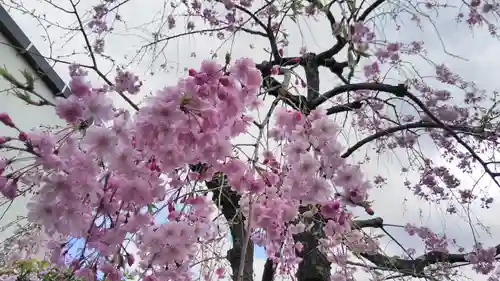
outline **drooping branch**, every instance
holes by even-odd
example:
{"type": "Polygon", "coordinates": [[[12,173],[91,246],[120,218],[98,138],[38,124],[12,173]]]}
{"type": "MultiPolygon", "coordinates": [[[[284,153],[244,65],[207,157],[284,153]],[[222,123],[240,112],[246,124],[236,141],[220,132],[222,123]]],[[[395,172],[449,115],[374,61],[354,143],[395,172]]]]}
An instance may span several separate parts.
{"type": "Polygon", "coordinates": [[[473,148],[462,139],[454,130],[444,123],[429,110],[421,100],[410,92],[406,91],[403,95],[416,104],[429,118],[432,121],[439,125],[448,133],[454,138],[456,142],[466,149],[468,153],[472,156],[472,158],[476,161],[483,167],[484,171],[488,174],[498,187],[500,187],[500,183],[497,178],[500,174],[494,172],[490,169],[485,161],[475,152],[473,148]]]}
{"type": "MultiPolygon", "coordinates": [[[[85,42],[85,46],[89,53],[92,63],[92,68],[109,86],[113,85],[111,81],[99,70],[97,63],[96,57],[93,50],[88,36],[85,30],[85,28],[77,8],[78,3],[76,3],[72,0],[69,1],[71,5],[74,13],[77,19],[78,24],[80,32],[81,32],[85,42]]],[[[122,92],[118,92],[122,99],[124,99],[134,110],[138,111],[139,107],[122,92]]]]}
{"type": "MultiPolygon", "coordinates": [[[[413,129],[429,129],[436,128],[443,129],[443,127],[439,124],[427,121],[420,121],[412,123],[404,124],[397,126],[391,127],[371,135],[359,141],[349,148],[341,157],[346,158],[364,145],[383,137],[390,135],[397,132],[402,131],[413,129]]],[[[493,132],[486,131],[483,127],[475,126],[448,125],[449,128],[459,133],[464,133],[469,134],[475,137],[484,138],[493,135],[493,132]]]]}
{"type": "Polygon", "coordinates": [[[362,21],[366,20],[366,19],[370,14],[371,13],[377,8],[381,6],[386,0],[377,0],[371,4],[361,15],[357,20],[358,21],[362,21]]]}
{"type": "MultiPolygon", "coordinates": [[[[437,251],[432,251],[413,259],[404,259],[396,257],[389,257],[380,253],[372,254],[361,253],[360,255],[374,264],[378,267],[390,271],[396,271],[406,276],[420,277],[424,277],[424,272],[425,268],[433,264],[442,263],[447,263],[451,264],[458,263],[466,263],[469,261],[465,258],[469,253],[459,254],[454,254],[437,251]]],[[[500,245],[496,245],[496,255],[500,255],[500,245]]]]}
{"type": "Polygon", "coordinates": [[[478,162],[495,183],[496,185],[500,187],[500,183],[496,177],[500,175],[499,173],[495,173],[488,167],[486,162],[475,152],[473,148],[469,145],[459,136],[455,130],[448,125],[444,123],[430,111],[422,101],[416,96],[409,92],[407,87],[403,84],[393,85],[378,83],[359,83],[355,84],[341,85],[325,93],[309,103],[309,109],[314,109],[329,99],[335,97],[335,96],[349,91],[364,90],[378,91],[390,93],[398,97],[406,97],[411,101],[433,122],[445,131],[455,139],[457,143],[467,150],[474,160],[478,162]]]}
{"type": "MultiPolygon", "coordinates": [[[[395,256],[391,257],[380,253],[360,253],[360,256],[366,259],[375,265],[380,269],[397,272],[405,276],[420,277],[425,277],[424,272],[425,268],[431,265],[439,263],[447,263],[451,264],[460,263],[468,263],[467,256],[469,253],[456,254],[438,251],[431,251],[413,259],[406,259],[395,256]]],[[[378,217],[373,219],[361,220],[356,220],[352,221],[352,225],[356,228],[384,228],[384,223],[382,218],[378,217]]],[[[500,255],[500,244],[496,246],[496,256],[500,255]]]]}
{"type": "Polygon", "coordinates": [[[320,1],[309,0],[310,3],[315,3],[320,9],[324,10],[328,20],[333,33],[335,34],[336,42],[334,46],[323,52],[319,54],[316,58],[319,63],[320,63],[332,57],[337,54],[345,47],[348,42],[345,38],[341,36],[339,32],[337,32],[336,28],[337,22],[335,18],[330,10],[330,6],[335,2],[333,0],[327,7],[323,7],[320,1]]]}
{"type": "MultiPolygon", "coordinates": [[[[448,263],[452,264],[457,263],[467,263],[468,261],[465,257],[470,253],[455,254],[437,251],[431,251],[413,259],[404,259],[396,256],[390,257],[380,253],[360,253],[360,256],[371,262],[379,268],[389,271],[396,271],[406,276],[420,277],[424,277],[424,269],[432,264],[441,263],[448,263]]],[[[379,217],[366,220],[354,220],[352,223],[354,227],[361,228],[378,228],[382,229],[384,225],[383,219],[379,217]]],[[[496,255],[500,255],[500,245],[496,245],[496,255]]]]}

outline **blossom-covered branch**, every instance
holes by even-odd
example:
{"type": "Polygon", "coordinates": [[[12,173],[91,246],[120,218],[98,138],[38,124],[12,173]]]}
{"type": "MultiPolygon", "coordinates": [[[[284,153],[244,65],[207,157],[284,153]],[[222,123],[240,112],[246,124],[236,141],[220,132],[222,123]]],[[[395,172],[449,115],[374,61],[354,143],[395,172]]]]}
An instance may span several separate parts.
{"type": "MultiPolygon", "coordinates": [[[[187,36],[210,36],[206,44],[231,42],[222,62],[215,59],[217,51],[210,52],[214,60],[204,60],[197,66],[189,65],[175,77],[176,83],[160,86],[139,108],[128,96],[143,94],[143,78],[116,62],[105,43],[124,24],[123,33],[132,32],[120,11],[129,1],[102,0],[88,13],[80,12],[81,2],[69,1],[70,9],[48,2],[51,7],[75,17],[72,29],[82,38],[82,52],[90,57],[91,65],[70,64],[69,73],[71,96],[37,104],[50,107],[68,125],[49,132],[24,128],[17,115],[0,113],[0,123],[14,135],[0,136],[0,150],[18,155],[0,159],[0,193],[8,200],[32,193],[27,218],[43,235],[39,244],[54,271],[87,281],[135,279],[147,281],[171,280],[182,281],[231,279],[235,281],[254,281],[255,248],[260,247],[267,253],[261,281],[292,277],[299,281],[352,281],[357,267],[369,268],[372,280],[381,280],[383,271],[416,277],[428,277],[433,265],[441,267],[431,272],[433,279],[448,273],[448,263],[469,263],[476,272],[495,278],[500,275],[495,269],[498,247],[485,248],[477,242],[468,254],[450,254],[452,238],[419,225],[405,224],[406,233],[420,237],[427,253],[417,258],[389,233],[382,217],[363,218],[376,214],[372,194],[381,190],[392,192],[385,176],[367,173],[372,156],[353,157],[364,145],[373,143],[375,156],[404,150],[408,162],[401,167],[404,189],[431,203],[439,202],[450,215],[457,211],[456,204],[469,205],[480,197],[481,207],[488,208],[494,200],[482,189],[468,187],[448,164],[470,175],[479,164],[494,178],[499,175],[494,168],[500,115],[495,94],[490,95],[440,63],[432,63],[434,83],[427,83],[428,75],[415,74],[413,78],[389,77],[391,70],[406,70],[407,62],[426,56],[423,43],[415,39],[408,42],[391,41],[377,33],[376,11],[384,5],[397,26],[398,2],[377,1],[231,1],[172,1],[161,6],[161,16],[140,27],[155,23],[155,28],[144,33],[152,36],[134,56],[152,51],[154,56],[146,74],[162,56],[168,42],[187,36]],[[311,19],[324,21],[333,42],[326,46],[309,46],[290,32],[292,26],[311,19]],[[265,46],[251,46],[252,52],[260,52],[269,59],[256,64],[252,54],[233,59],[237,34],[265,40],[265,46]],[[368,227],[383,230],[404,254],[392,258],[380,248],[379,236],[364,232],[368,227]],[[423,138],[436,146],[436,155],[418,148],[423,138]],[[118,94],[135,110],[118,109],[113,101],[118,94]],[[99,69],[106,62],[112,63],[113,75],[99,69]],[[353,129],[357,141],[342,138],[353,129]],[[447,161],[447,165],[432,160],[439,157],[447,161]],[[332,76],[336,81],[326,86],[332,76]]],[[[486,16],[500,12],[499,5],[474,0],[470,3],[466,22],[469,27],[492,26],[486,16]]],[[[420,25],[421,6],[405,5],[404,12],[420,25]]],[[[32,255],[27,239],[18,239],[16,247],[32,255]]],[[[448,9],[450,5],[425,3],[425,9],[448,9]]],[[[14,83],[5,76],[13,85],[32,89],[33,83],[14,83]]],[[[25,101],[39,93],[27,90],[25,101]]],[[[168,69],[169,60],[162,63],[160,69],[168,69]]],[[[13,270],[8,278],[24,273],[13,270]]]]}

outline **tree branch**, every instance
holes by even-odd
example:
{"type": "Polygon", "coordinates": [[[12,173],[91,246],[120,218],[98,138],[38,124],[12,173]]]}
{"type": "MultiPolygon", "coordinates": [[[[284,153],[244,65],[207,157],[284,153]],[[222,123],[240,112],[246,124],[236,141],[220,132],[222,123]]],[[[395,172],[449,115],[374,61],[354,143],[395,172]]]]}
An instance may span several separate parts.
{"type": "MultiPolygon", "coordinates": [[[[420,277],[424,277],[424,270],[427,266],[438,263],[452,263],[468,262],[466,256],[470,253],[458,254],[454,254],[437,251],[430,251],[414,259],[408,259],[398,258],[397,256],[391,257],[378,253],[373,254],[371,253],[361,253],[360,255],[380,268],[390,271],[396,271],[407,276],[420,277]]],[[[352,225],[357,228],[383,228],[384,224],[382,218],[378,217],[373,219],[363,220],[356,220],[352,221],[352,225]]],[[[500,254],[500,245],[496,245],[496,256],[500,254]]]]}
{"type": "MultiPolygon", "coordinates": [[[[85,31],[83,23],[77,9],[77,4],[74,3],[73,0],[70,0],[71,5],[73,9],[73,13],[75,14],[79,27],[80,30],[83,36],[85,43],[90,55],[92,62],[92,69],[102,78],[103,78],[108,85],[113,85],[102,72],[98,69],[97,62],[94,52],[92,51],[92,47],[89,40],[87,33],[85,31]]],[[[118,93],[131,107],[137,111],[139,110],[139,107],[133,102],[124,94],[122,92],[118,92],[118,93]]]]}
{"type": "Polygon", "coordinates": [[[310,110],[314,109],[330,98],[342,93],[350,91],[363,90],[368,90],[385,92],[393,94],[398,97],[405,97],[412,101],[417,106],[436,124],[442,128],[454,138],[458,144],[465,148],[472,157],[475,160],[482,166],[485,171],[500,188],[500,183],[496,177],[500,175],[500,174],[494,172],[488,167],[486,162],[476,153],[472,147],[462,140],[450,126],[444,123],[431,112],[420,99],[408,91],[407,87],[403,84],[399,84],[396,86],[378,83],[359,83],[357,84],[350,84],[337,87],[325,93],[321,96],[314,100],[309,105],[310,110]]]}
{"type": "Polygon", "coordinates": [[[262,278],[261,280],[264,281],[273,281],[274,277],[275,270],[274,266],[274,262],[270,259],[268,258],[264,266],[262,278]]]}
{"type": "Polygon", "coordinates": [[[377,0],[369,6],[362,14],[357,20],[358,21],[362,21],[366,20],[366,19],[371,12],[372,12],[387,0],[377,0]]]}
{"type": "MultiPolygon", "coordinates": [[[[428,129],[435,128],[444,129],[441,125],[432,122],[424,121],[417,121],[419,122],[410,123],[388,128],[384,130],[380,131],[361,140],[348,149],[342,156],[344,158],[348,157],[358,149],[364,145],[375,140],[389,135],[397,132],[406,130],[424,128],[428,129]]],[[[447,125],[449,128],[462,133],[467,133],[473,135],[477,137],[484,138],[493,135],[493,133],[485,130],[483,127],[475,126],[477,127],[467,126],[451,125],[447,125]]]]}
{"type": "Polygon", "coordinates": [[[273,77],[267,76],[269,77],[264,78],[264,89],[268,90],[268,94],[277,98],[279,97],[282,98],[285,103],[293,108],[298,110],[302,112],[307,115],[310,111],[308,105],[306,97],[299,95],[294,95],[287,91],[282,88],[282,84],[273,77]]]}
{"type": "MultiPolygon", "coordinates": [[[[436,251],[431,251],[421,256],[411,260],[399,258],[397,256],[393,257],[388,257],[385,255],[379,253],[375,254],[371,254],[361,253],[360,255],[374,264],[379,267],[389,271],[396,271],[404,274],[407,276],[420,277],[424,277],[424,269],[428,266],[438,263],[452,263],[468,262],[466,257],[469,253],[461,254],[453,254],[436,251]]],[[[496,245],[496,255],[500,255],[500,245],[496,245]]]]}
{"type": "Polygon", "coordinates": [[[352,221],[352,225],[356,228],[360,229],[363,228],[382,228],[383,226],[383,220],[381,217],[377,217],[375,218],[364,220],[354,220],[352,221]]]}
{"type": "Polygon", "coordinates": [[[319,66],[316,62],[316,55],[312,53],[304,54],[302,66],[303,65],[306,77],[307,93],[307,101],[311,101],[317,98],[319,95],[320,82],[319,77],[319,66]]]}
{"type": "MultiPolygon", "coordinates": [[[[278,50],[275,35],[274,35],[270,25],[269,21],[267,26],[264,22],[258,18],[256,14],[273,4],[274,1],[268,1],[265,5],[260,8],[254,13],[253,13],[244,7],[236,4],[235,7],[239,10],[245,13],[251,17],[256,23],[264,29],[266,37],[270,40],[269,41],[272,52],[273,55],[276,60],[281,60],[278,50]]],[[[218,2],[223,2],[219,0],[218,0],[218,2]]]]}
{"type": "Polygon", "coordinates": [[[355,110],[355,109],[359,109],[363,106],[363,102],[361,101],[355,101],[346,104],[335,106],[333,106],[327,109],[327,115],[332,115],[338,113],[355,110]]]}
{"type": "Polygon", "coordinates": [[[379,91],[384,92],[391,93],[397,96],[402,97],[407,93],[407,89],[404,84],[400,84],[396,86],[384,84],[376,83],[359,83],[353,84],[342,85],[335,88],[331,90],[326,92],[322,95],[317,98],[310,103],[310,108],[311,110],[316,108],[323,103],[329,99],[334,97],[338,95],[349,91],[366,90],[379,91]]]}
{"type": "MultiPolygon", "coordinates": [[[[320,64],[327,59],[331,58],[338,53],[344,48],[348,41],[344,38],[338,33],[335,36],[337,43],[329,49],[319,54],[316,58],[318,64],[320,64]]],[[[330,10],[331,5],[335,3],[333,0],[329,5],[325,12],[326,15],[333,33],[338,31],[334,29],[337,23],[333,15],[330,10]]],[[[316,4],[320,9],[324,8],[320,1],[310,0],[308,2],[316,4]]]]}

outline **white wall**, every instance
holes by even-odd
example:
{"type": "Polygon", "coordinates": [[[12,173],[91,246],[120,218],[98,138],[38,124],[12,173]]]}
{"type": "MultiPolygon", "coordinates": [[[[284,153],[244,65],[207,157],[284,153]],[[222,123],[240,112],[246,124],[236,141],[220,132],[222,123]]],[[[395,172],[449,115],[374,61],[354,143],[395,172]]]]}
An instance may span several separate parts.
{"type": "MultiPolygon", "coordinates": [[[[53,108],[48,106],[39,107],[28,105],[23,101],[13,95],[9,91],[12,87],[10,83],[0,76],[0,112],[5,112],[9,114],[17,126],[23,130],[28,131],[43,126],[64,125],[58,117],[57,117],[53,108]]],[[[26,70],[33,74],[37,79],[35,86],[36,92],[48,99],[52,101],[54,100],[53,94],[45,84],[37,77],[35,72],[26,62],[22,56],[17,53],[15,49],[9,46],[9,42],[1,32],[0,35],[0,66],[6,68],[15,77],[20,81],[25,81],[19,70],[26,70]]],[[[5,199],[0,199],[0,228],[15,220],[19,216],[25,216],[27,212],[26,207],[28,196],[16,198],[12,204],[8,209],[9,201],[4,205],[5,199]]],[[[17,131],[0,124],[0,136],[17,136],[17,131]]],[[[8,229],[0,233],[0,242],[11,235],[13,229],[8,229]]],[[[11,152],[0,151],[0,157],[12,156],[11,152]]],[[[16,168],[23,167],[26,162],[13,166],[16,168]]]]}

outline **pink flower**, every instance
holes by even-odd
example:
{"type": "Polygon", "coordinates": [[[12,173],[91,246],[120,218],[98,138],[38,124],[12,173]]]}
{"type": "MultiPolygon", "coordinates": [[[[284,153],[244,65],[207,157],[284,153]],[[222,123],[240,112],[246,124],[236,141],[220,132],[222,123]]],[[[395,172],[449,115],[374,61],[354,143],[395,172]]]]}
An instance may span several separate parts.
{"type": "Polygon", "coordinates": [[[28,137],[33,147],[36,152],[43,156],[48,156],[53,154],[56,146],[56,141],[53,136],[43,132],[31,132],[33,133],[29,133],[28,137]]]}
{"type": "Polygon", "coordinates": [[[340,131],[340,128],[331,120],[327,118],[322,118],[312,122],[311,135],[325,140],[331,139],[333,137],[340,131]]]}
{"type": "Polygon", "coordinates": [[[261,74],[255,67],[255,63],[251,59],[245,58],[241,58],[243,59],[238,59],[230,69],[229,71],[243,84],[247,87],[251,88],[255,88],[260,87],[261,81],[262,79],[261,74]]]}
{"type": "Polygon", "coordinates": [[[85,105],[86,109],[85,115],[86,119],[91,119],[96,125],[100,125],[104,122],[111,120],[113,118],[114,112],[112,102],[109,98],[106,97],[104,93],[100,93],[93,90],[90,94],[82,99],[82,103],[85,105]]]}
{"type": "Polygon", "coordinates": [[[81,101],[76,95],[73,95],[68,98],[56,98],[56,112],[58,116],[66,121],[71,124],[77,124],[83,120],[85,115],[85,109],[81,101]]]}
{"type": "Polygon", "coordinates": [[[70,87],[73,95],[77,97],[81,97],[85,96],[89,94],[91,89],[91,83],[86,80],[86,76],[73,76],[70,82],[70,87]]]}
{"type": "Polygon", "coordinates": [[[135,75],[129,71],[125,71],[119,68],[117,68],[117,74],[115,78],[115,83],[114,87],[115,91],[122,93],[127,92],[130,94],[135,94],[139,93],[142,83],[137,75],[135,75]]]}
{"type": "Polygon", "coordinates": [[[284,148],[284,151],[291,160],[298,160],[301,156],[303,154],[307,152],[307,150],[310,146],[310,144],[305,140],[301,139],[297,139],[297,140],[290,143],[284,148]]]}
{"type": "Polygon", "coordinates": [[[101,156],[112,153],[115,150],[117,142],[117,138],[115,134],[110,130],[104,127],[92,127],[87,130],[82,143],[86,149],[90,152],[96,153],[97,155],[101,156]]]}
{"type": "Polygon", "coordinates": [[[122,280],[122,275],[115,265],[105,262],[101,267],[102,272],[103,272],[110,281],[118,281],[122,280]]]}
{"type": "MultiPolygon", "coordinates": [[[[240,204],[235,211],[249,219],[252,242],[265,247],[270,257],[282,264],[285,271],[296,266],[301,260],[296,251],[301,249],[301,243],[295,243],[293,235],[310,230],[307,218],[313,217],[317,208],[299,214],[299,208],[305,204],[321,205],[323,216],[332,218],[324,225],[328,237],[319,241],[319,247],[332,251],[329,255],[340,260],[344,255],[336,252],[351,228],[349,208],[358,207],[353,203],[366,200],[370,186],[357,166],[347,165],[341,154],[344,150],[337,138],[339,128],[320,108],[307,115],[296,110],[280,108],[274,116],[274,128],[265,128],[261,144],[267,143],[269,135],[281,140],[277,148],[269,144],[262,160],[252,161],[243,156],[246,152],[236,155],[233,143],[235,137],[253,130],[252,117],[247,112],[262,103],[258,95],[262,76],[251,59],[240,59],[225,68],[214,61],[203,61],[199,71],[192,69],[175,85],[162,89],[147,99],[140,110],[133,114],[113,108],[108,90],[138,94],[141,84],[137,76],[128,71],[118,70],[114,88],[94,87],[85,80],[87,73],[77,66],[71,66],[72,90],[79,92],[66,100],[58,100],[56,113],[73,125],[92,118],[94,122],[87,128],[76,131],[72,125],[47,134],[36,132],[27,134],[25,143],[35,160],[32,172],[15,172],[9,177],[0,177],[0,189],[7,198],[13,198],[18,191],[9,184],[18,182],[12,179],[19,174],[21,183],[31,187],[34,195],[28,206],[28,221],[41,226],[52,237],[63,237],[47,247],[54,263],[62,266],[69,247],[66,237],[85,239],[85,249],[77,249],[85,262],[75,261],[71,268],[79,278],[93,281],[102,274],[112,281],[121,281],[123,264],[140,266],[143,280],[190,280],[194,278],[191,268],[199,262],[199,254],[215,242],[220,241],[215,203],[204,182],[217,182],[217,186],[208,186],[215,195],[218,189],[232,188],[229,197],[221,193],[222,204],[240,204]],[[130,241],[138,248],[133,255],[124,249],[130,241]],[[337,188],[339,193],[335,201],[329,201],[337,188]],[[194,171],[193,167],[200,163],[202,169],[194,171]]],[[[426,248],[442,249],[446,241],[423,230],[418,233],[426,238],[426,248]]],[[[96,8],[93,25],[105,20],[106,5],[96,8]]],[[[216,13],[196,2],[192,4],[210,21],[216,13]]],[[[221,267],[216,269],[216,278],[225,278],[226,271],[221,267]]],[[[369,31],[362,29],[357,39],[368,37],[369,31]]],[[[235,13],[234,24],[238,21],[235,13]]]]}
{"type": "MultiPolygon", "coordinates": [[[[0,186],[0,191],[4,197],[5,196],[8,199],[12,200],[16,198],[18,189],[17,182],[17,180],[9,180],[11,181],[7,181],[5,185],[4,183],[3,186],[0,186]]],[[[2,185],[2,182],[0,182],[0,185],[2,185]]],[[[1,178],[4,179],[4,177],[1,178]]]]}
{"type": "Polygon", "coordinates": [[[75,271],[75,275],[85,281],[95,281],[97,278],[96,272],[92,271],[91,269],[85,268],[81,268],[75,271]]]}
{"type": "Polygon", "coordinates": [[[344,165],[338,172],[334,180],[334,183],[339,186],[346,187],[350,187],[354,184],[355,185],[358,183],[361,178],[361,172],[359,168],[359,166],[348,165],[344,165]]]}
{"type": "Polygon", "coordinates": [[[211,79],[212,80],[216,81],[221,77],[223,76],[222,67],[223,66],[213,61],[206,60],[202,62],[199,74],[203,74],[207,76],[206,77],[211,79]]]}
{"type": "Polygon", "coordinates": [[[300,158],[296,164],[296,170],[294,170],[298,175],[303,176],[307,176],[315,174],[318,170],[320,166],[320,164],[312,155],[308,154],[301,154],[300,158]]]}
{"type": "Polygon", "coordinates": [[[218,267],[215,271],[215,272],[219,279],[223,279],[225,274],[225,269],[221,267],[219,269],[218,267]]]}
{"type": "Polygon", "coordinates": [[[337,201],[329,201],[326,203],[322,205],[321,210],[322,215],[326,217],[327,218],[333,218],[339,213],[340,209],[340,202],[336,200],[337,201]]]}

